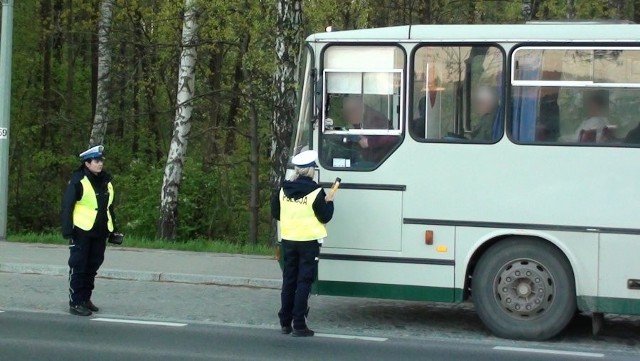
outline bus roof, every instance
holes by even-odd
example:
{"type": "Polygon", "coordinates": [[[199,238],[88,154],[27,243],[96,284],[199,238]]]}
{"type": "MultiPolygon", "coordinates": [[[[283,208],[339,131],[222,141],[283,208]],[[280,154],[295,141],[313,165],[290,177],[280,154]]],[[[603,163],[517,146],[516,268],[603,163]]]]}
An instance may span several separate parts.
{"type": "Polygon", "coordinates": [[[522,42],[526,41],[539,42],[578,42],[582,41],[623,42],[637,42],[640,38],[640,24],[620,24],[592,22],[551,22],[549,23],[485,25],[410,25],[380,28],[328,32],[312,34],[306,40],[310,42],[357,42],[380,41],[403,42],[428,41],[443,42],[476,42],[480,41],[503,42],[522,42]]]}

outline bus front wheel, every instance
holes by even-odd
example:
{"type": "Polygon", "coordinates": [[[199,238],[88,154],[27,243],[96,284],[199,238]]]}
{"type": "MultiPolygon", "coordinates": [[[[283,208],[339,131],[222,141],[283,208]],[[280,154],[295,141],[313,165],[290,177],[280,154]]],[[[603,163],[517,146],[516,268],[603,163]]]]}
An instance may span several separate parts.
{"type": "Polygon", "coordinates": [[[472,278],[472,297],[477,313],[485,325],[497,336],[510,339],[543,340],[553,337],[563,330],[575,314],[576,307],[575,284],[572,270],[564,255],[551,244],[523,237],[514,237],[504,240],[491,247],[480,259],[475,268],[472,278]]]}

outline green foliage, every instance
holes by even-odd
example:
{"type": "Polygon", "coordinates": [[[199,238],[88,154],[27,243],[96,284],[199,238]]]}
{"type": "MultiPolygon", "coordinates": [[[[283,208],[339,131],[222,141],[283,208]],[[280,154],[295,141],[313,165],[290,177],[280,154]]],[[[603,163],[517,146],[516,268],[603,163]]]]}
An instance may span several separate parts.
{"type": "MultiPolygon", "coordinates": [[[[273,112],[273,76],[275,69],[275,2],[251,0],[210,0],[197,2],[199,27],[197,68],[192,131],[180,189],[178,239],[223,239],[239,246],[247,241],[249,225],[249,122],[255,111],[259,118],[260,184],[259,235],[261,244],[268,244],[272,229],[269,211],[270,179],[269,149],[271,142],[269,125],[273,112]]],[[[96,38],[100,1],[15,1],[10,168],[9,213],[10,233],[41,232],[58,232],[61,196],[70,174],[79,164],[75,156],[87,147],[92,120],[96,80],[96,38]]],[[[114,175],[118,224],[132,239],[153,239],[156,233],[163,172],[172,135],[179,61],[183,1],[133,0],[116,0],[110,42],[112,57],[109,122],[105,142],[107,156],[106,169],[114,175]]],[[[409,1],[373,0],[303,0],[305,35],[322,31],[328,24],[343,29],[425,23],[522,23],[521,1],[456,0],[409,1]]],[[[574,2],[577,19],[608,18],[632,19],[640,10],[636,2],[588,0],[574,2]]],[[[566,19],[569,10],[565,0],[534,0],[533,19],[566,19]]],[[[190,242],[176,242],[176,247],[186,247],[190,242]]]]}
{"type": "Polygon", "coordinates": [[[153,238],[155,234],[156,224],[158,219],[159,209],[158,202],[162,181],[163,168],[158,165],[155,166],[143,160],[132,160],[128,166],[118,173],[114,175],[114,186],[116,210],[116,224],[119,230],[127,234],[131,234],[145,238],[153,238]]]}

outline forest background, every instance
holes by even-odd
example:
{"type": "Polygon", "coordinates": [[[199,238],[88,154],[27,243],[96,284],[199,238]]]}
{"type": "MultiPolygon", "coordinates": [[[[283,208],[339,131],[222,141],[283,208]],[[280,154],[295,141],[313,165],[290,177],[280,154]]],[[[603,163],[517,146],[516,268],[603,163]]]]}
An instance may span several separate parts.
{"type": "Polygon", "coordinates": [[[412,24],[524,23],[526,16],[533,20],[598,19],[630,20],[640,24],[640,1],[584,0],[479,1],[468,0],[164,0],[16,0],[14,14],[8,235],[45,234],[54,239],[59,231],[61,197],[71,172],[80,165],[77,156],[91,144],[106,145],[106,169],[114,175],[119,230],[148,242],[223,241],[239,245],[270,245],[275,239],[269,208],[270,191],[281,181],[288,156],[297,99],[297,77],[298,57],[305,37],[332,25],[342,30],[412,24]]]}

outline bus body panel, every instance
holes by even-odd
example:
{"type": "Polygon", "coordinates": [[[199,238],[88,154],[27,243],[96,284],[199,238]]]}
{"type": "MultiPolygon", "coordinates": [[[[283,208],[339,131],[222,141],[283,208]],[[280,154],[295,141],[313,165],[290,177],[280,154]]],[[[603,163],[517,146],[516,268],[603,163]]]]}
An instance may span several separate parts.
{"type": "Polygon", "coordinates": [[[392,251],[401,251],[401,239],[397,236],[401,234],[402,218],[402,192],[389,191],[385,192],[363,189],[340,189],[340,198],[336,202],[333,219],[327,226],[328,236],[324,247],[328,249],[335,248],[392,251]],[[370,232],[371,228],[376,228],[376,232],[370,232]],[[349,207],[341,207],[342,203],[349,207]]]}
{"type": "Polygon", "coordinates": [[[455,291],[451,286],[454,281],[454,266],[449,266],[401,263],[360,261],[338,261],[321,259],[316,292],[320,294],[341,296],[362,297],[424,301],[454,302],[455,291]]]}
{"type": "Polygon", "coordinates": [[[492,25],[485,24],[483,25],[418,25],[391,27],[378,29],[368,29],[321,33],[311,35],[307,38],[307,42],[380,42],[385,41],[412,42],[423,41],[446,42],[501,42],[554,42],[558,43],[567,42],[593,42],[597,36],[598,41],[610,43],[635,42],[640,38],[640,27],[627,24],[598,24],[595,28],[593,24],[574,24],[562,26],[560,31],[558,25],[546,24],[526,24],[492,25]]]}
{"type": "Polygon", "coordinates": [[[637,236],[614,234],[600,234],[599,276],[598,279],[600,286],[598,296],[605,297],[639,298],[638,292],[628,288],[627,280],[636,278],[640,273],[640,268],[639,255],[637,251],[639,241],[637,236]]]}

